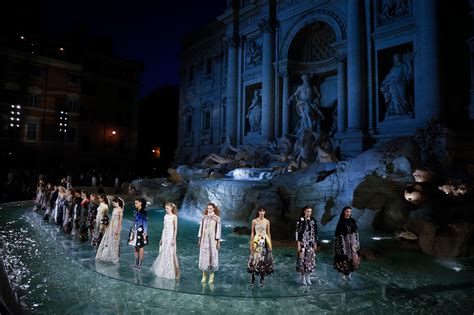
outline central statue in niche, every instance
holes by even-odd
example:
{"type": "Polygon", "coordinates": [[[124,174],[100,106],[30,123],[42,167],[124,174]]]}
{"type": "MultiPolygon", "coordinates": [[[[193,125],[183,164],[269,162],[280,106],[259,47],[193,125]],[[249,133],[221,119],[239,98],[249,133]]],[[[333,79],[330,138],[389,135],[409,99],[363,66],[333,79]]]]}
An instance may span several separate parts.
{"type": "Polygon", "coordinates": [[[294,100],[296,103],[296,111],[299,117],[294,133],[299,139],[304,135],[306,131],[310,131],[313,135],[315,139],[319,139],[321,120],[325,118],[319,108],[321,104],[321,96],[316,87],[310,85],[308,74],[303,74],[301,78],[303,82],[289,98],[287,102],[288,107],[294,100]]]}
{"type": "Polygon", "coordinates": [[[382,82],[380,89],[385,99],[386,111],[385,119],[391,116],[411,115],[413,112],[413,105],[410,93],[410,82],[413,78],[413,72],[411,64],[413,58],[413,54],[409,53],[402,55],[398,53],[393,55],[393,66],[382,82]]]}
{"type": "Polygon", "coordinates": [[[261,94],[261,90],[259,89],[254,90],[254,95],[250,105],[249,104],[248,112],[246,116],[249,122],[250,128],[249,133],[260,133],[261,129],[262,106],[261,94]]]}

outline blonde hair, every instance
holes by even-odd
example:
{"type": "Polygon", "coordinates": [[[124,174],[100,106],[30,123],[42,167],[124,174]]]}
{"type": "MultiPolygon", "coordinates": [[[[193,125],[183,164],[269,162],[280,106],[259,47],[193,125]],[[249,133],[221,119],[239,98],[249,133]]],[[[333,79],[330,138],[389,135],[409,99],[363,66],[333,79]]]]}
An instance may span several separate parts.
{"type": "Polygon", "coordinates": [[[177,207],[174,203],[170,202],[168,202],[165,204],[165,208],[167,206],[171,207],[172,211],[173,214],[177,215],[177,211],[178,211],[177,207]]]}

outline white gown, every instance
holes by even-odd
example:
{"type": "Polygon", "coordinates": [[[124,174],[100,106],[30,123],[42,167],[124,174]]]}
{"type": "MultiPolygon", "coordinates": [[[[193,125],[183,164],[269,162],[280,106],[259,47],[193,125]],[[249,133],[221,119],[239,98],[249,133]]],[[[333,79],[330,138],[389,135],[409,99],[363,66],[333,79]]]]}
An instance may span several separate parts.
{"type": "Polygon", "coordinates": [[[174,233],[174,226],[173,222],[175,217],[175,215],[166,214],[164,217],[164,225],[161,238],[162,244],[159,249],[159,254],[150,269],[155,275],[162,278],[171,279],[179,279],[179,266],[177,257],[176,252],[176,244],[172,246],[173,237],[174,233]]]}
{"type": "Polygon", "coordinates": [[[112,214],[111,222],[107,227],[105,233],[97,251],[96,256],[96,260],[105,261],[111,262],[117,264],[119,263],[120,231],[118,237],[119,238],[115,238],[115,231],[117,230],[120,218],[123,214],[123,210],[120,208],[114,208],[112,214]]]}

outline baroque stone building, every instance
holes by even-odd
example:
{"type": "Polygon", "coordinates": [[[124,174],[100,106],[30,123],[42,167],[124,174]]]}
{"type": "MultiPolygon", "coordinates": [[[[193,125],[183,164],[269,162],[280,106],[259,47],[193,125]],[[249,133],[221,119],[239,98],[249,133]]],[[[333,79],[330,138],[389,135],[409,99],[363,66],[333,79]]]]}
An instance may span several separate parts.
{"type": "Polygon", "coordinates": [[[469,6],[472,2],[460,1],[454,10],[445,10],[449,4],[434,0],[263,0],[228,1],[228,8],[216,21],[184,39],[182,56],[180,99],[180,123],[177,156],[177,161],[183,163],[216,151],[227,138],[231,143],[263,145],[282,136],[302,135],[308,128],[316,133],[315,138],[324,136],[331,141],[331,148],[342,158],[355,156],[378,142],[414,134],[418,128],[434,118],[449,118],[452,125],[469,124],[469,112],[474,112],[472,85],[447,83],[453,79],[469,81],[469,68],[472,82],[474,60],[469,67],[469,44],[472,58],[472,41],[457,31],[454,19],[463,20],[460,27],[469,25],[469,6]],[[457,65],[465,70],[448,70],[449,51],[448,46],[455,51],[458,47],[457,65]]]}

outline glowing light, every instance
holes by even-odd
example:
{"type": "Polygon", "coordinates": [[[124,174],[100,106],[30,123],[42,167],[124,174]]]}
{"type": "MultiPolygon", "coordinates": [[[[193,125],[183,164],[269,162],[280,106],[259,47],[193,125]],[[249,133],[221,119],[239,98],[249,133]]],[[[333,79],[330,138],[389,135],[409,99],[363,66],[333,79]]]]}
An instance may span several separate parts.
{"type": "Polygon", "coordinates": [[[61,47],[58,49],[63,52],[65,50],[63,49],[65,48],[61,47]]]}
{"type": "Polygon", "coordinates": [[[15,108],[15,105],[11,105],[11,108],[15,108]]]}
{"type": "Polygon", "coordinates": [[[14,124],[10,124],[11,127],[14,127],[14,124]]]}
{"type": "Polygon", "coordinates": [[[64,124],[61,123],[58,125],[62,126],[64,124]]]}
{"type": "Polygon", "coordinates": [[[152,151],[153,154],[155,158],[160,158],[161,154],[161,148],[159,147],[155,147],[152,151]]]}
{"type": "Polygon", "coordinates": [[[22,40],[25,40],[25,37],[24,36],[20,36],[21,41],[22,40]]]}
{"type": "Polygon", "coordinates": [[[17,115],[20,115],[20,112],[17,112],[17,115]]]}
{"type": "Polygon", "coordinates": [[[462,271],[462,268],[459,266],[454,266],[453,269],[455,272],[459,272],[462,271]]]}
{"type": "Polygon", "coordinates": [[[14,120],[14,118],[12,117],[9,119],[14,120]]]}
{"type": "Polygon", "coordinates": [[[18,121],[20,121],[20,118],[15,119],[18,121]]]}
{"type": "Polygon", "coordinates": [[[22,107],[19,105],[16,106],[18,110],[19,109],[22,107]]]}
{"type": "Polygon", "coordinates": [[[62,111],[59,113],[64,114],[64,112],[62,111]]]}
{"type": "Polygon", "coordinates": [[[382,239],[382,237],[374,236],[376,237],[372,237],[373,240],[377,240],[377,241],[382,239]]]}
{"type": "Polygon", "coordinates": [[[18,123],[16,126],[16,127],[20,127],[18,123]]]}
{"type": "Polygon", "coordinates": [[[112,131],[112,135],[116,135],[117,132],[114,130],[112,131]]]}
{"type": "Polygon", "coordinates": [[[12,111],[11,110],[11,114],[14,115],[16,113],[12,111]]]}
{"type": "Polygon", "coordinates": [[[330,243],[330,240],[324,239],[320,241],[322,242],[320,243],[326,244],[330,243]]]}

